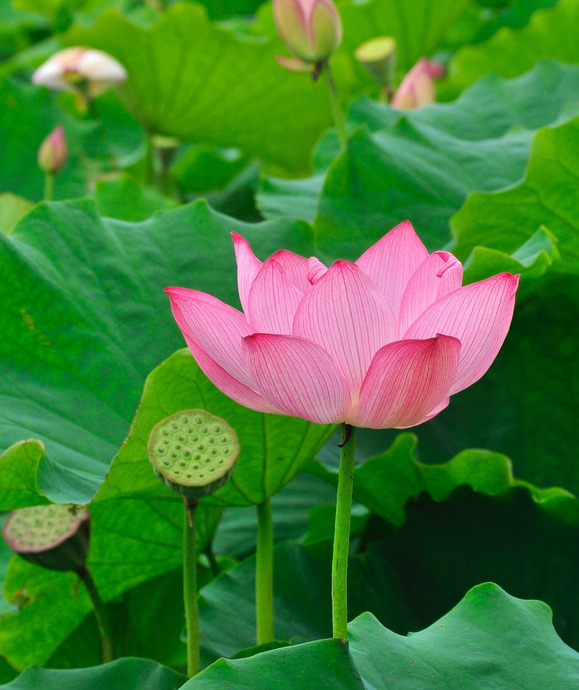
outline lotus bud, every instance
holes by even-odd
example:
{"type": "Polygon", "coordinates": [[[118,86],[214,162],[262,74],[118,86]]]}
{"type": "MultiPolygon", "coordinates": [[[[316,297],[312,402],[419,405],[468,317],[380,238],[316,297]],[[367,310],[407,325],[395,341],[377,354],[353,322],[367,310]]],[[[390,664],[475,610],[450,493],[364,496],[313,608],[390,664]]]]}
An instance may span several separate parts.
{"type": "Polygon", "coordinates": [[[40,168],[45,174],[56,174],[64,168],[68,159],[68,150],[64,130],[60,125],[46,137],[39,148],[37,161],[40,168]]]}
{"type": "Polygon", "coordinates": [[[71,47],[55,54],[35,71],[32,77],[33,84],[46,86],[53,89],[69,91],[92,98],[97,96],[118,83],[125,81],[127,77],[127,73],[124,67],[113,57],[102,51],[86,47],[71,47]]]}
{"type": "Polygon", "coordinates": [[[275,23],[279,34],[288,49],[298,60],[307,65],[318,65],[327,61],[333,54],[342,40],[342,26],[340,16],[332,0],[274,0],[273,5],[275,23]]]}
{"type": "Polygon", "coordinates": [[[439,78],[443,76],[443,69],[441,65],[427,61],[426,59],[422,58],[418,62],[405,77],[400,85],[393,98],[391,104],[393,107],[401,109],[413,109],[431,103],[435,101],[435,96],[434,79],[439,78]]]}
{"type": "Polygon", "coordinates": [[[9,547],[16,553],[26,560],[47,569],[59,571],[77,571],[85,565],[89,547],[90,521],[88,509],[72,505],[55,504],[24,508],[12,511],[4,523],[2,534],[9,547]]]}
{"type": "Polygon", "coordinates": [[[191,500],[198,500],[216,491],[224,485],[230,477],[239,452],[239,442],[235,432],[226,421],[203,410],[196,409],[181,411],[166,418],[157,424],[151,432],[148,447],[149,457],[158,478],[174,491],[191,500]]]}
{"type": "Polygon", "coordinates": [[[356,59],[363,65],[382,87],[386,89],[392,87],[394,82],[396,61],[396,41],[393,37],[387,36],[383,36],[371,39],[362,44],[356,49],[355,54],[356,59]]]}

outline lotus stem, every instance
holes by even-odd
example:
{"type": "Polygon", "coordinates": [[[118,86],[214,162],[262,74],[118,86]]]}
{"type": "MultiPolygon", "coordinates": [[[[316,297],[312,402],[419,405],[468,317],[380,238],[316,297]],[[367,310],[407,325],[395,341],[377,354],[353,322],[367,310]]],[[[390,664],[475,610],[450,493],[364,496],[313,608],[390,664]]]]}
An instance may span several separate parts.
{"type": "Polygon", "coordinates": [[[103,662],[106,663],[113,661],[114,658],[110,624],[105,607],[99,593],[94,580],[87,566],[84,564],[75,571],[83,582],[91,599],[101,639],[102,646],[103,662]]]}
{"type": "Polygon", "coordinates": [[[271,504],[270,499],[266,499],[263,503],[257,505],[257,538],[256,561],[256,587],[255,591],[256,605],[257,639],[257,644],[261,645],[274,640],[273,592],[273,524],[271,504]]]}
{"type": "Polygon", "coordinates": [[[187,644],[187,669],[189,678],[195,675],[200,671],[200,630],[197,594],[197,573],[195,532],[196,514],[198,500],[184,497],[183,554],[184,605],[185,609],[187,644]]]}
{"type": "Polygon", "coordinates": [[[54,197],[54,173],[45,173],[44,180],[44,201],[52,201],[54,197]]]}
{"type": "Polygon", "coordinates": [[[353,487],[354,469],[355,441],[356,428],[343,423],[338,483],[335,522],[332,567],[332,611],[333,637],[347,642],[348,636],[347,625],[348,621],[347,600],[347,579],[353,487]]]}
{"type": "Polygon", "coordinates": [[[332,111],[340,145],[343,152],[347,149],[347,132],[344,114],[340,103],[338,94],[331,70],[330,65],[328,60],[323,66],[322,70],[325,75],[326,81],[328,85],[328,89],[332,111]]]}

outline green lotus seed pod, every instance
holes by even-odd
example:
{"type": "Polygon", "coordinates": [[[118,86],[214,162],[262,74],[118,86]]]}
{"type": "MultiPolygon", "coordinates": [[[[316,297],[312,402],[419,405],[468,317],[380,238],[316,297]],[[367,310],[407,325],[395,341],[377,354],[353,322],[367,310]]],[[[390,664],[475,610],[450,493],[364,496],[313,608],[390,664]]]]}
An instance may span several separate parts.
{"type": "Polygon", "coordinates": [[[148,446],[149,458],[159,479],[173,490],[188,498],[199,499],[213,493],[226,483],[230,476],[239,452],[239,443],[235,432],[226,421],[203,410],[183,410],[164,419],[152,429],[148,446]]]}
{"type": "Polygon", "coordinates": [[[90,528],[90,517],[87,509],[72,505],[54,504],[17,509],[10,513],[3,526],[2,535],[12,550],[26,560],[51,570],[64,571],[75,571],[85,564],[88,553],[90,528]]]}

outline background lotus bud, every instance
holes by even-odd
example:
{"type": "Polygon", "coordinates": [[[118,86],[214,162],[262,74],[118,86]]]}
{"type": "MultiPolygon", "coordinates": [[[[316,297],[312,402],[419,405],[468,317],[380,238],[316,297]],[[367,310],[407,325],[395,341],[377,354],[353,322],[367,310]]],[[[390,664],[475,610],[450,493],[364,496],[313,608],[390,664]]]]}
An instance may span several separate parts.
{"type": "Polygon", "coordinates": [[[280,36],[291,53],[300,60],[306,63],[315,64],[323,63],[329,59],[338,47],[342,39],[342,26],[340,16],[332,0],[274,0],[273,7],[275,23],[280,36]]]}
{"type": "Polygon", "coordinates": [[[356,49],[355,54],[356,59],[362,64],[383,88],[389,88],[393,86],[395,77],[396,55],[396,40],[392,37],[386,36],[382,36],[369,40],[362,44],[356,49]]]}
{"type": "Polygon", "coordinates": [[[102,51],[86,47],[71,47],[55,54],[35,71],[32,77],[33,84],[46,86],[53,89],[70,91],[94,97],[115,85],[126,80],[127,73],[124,67],[113,57],[102,51]]]}
{"type": "Polygon", "coordinates": [[[401,109],[411,109],[426,105],[435,101],[435,97],[434,78],[439,78],[443,76],[443,69],[441,65],[427,61],[426,59],[422,58],[418,62],[405,77],[400,85],[393,98],[391,104],[394,107],[401,109]]]}
{"type": "Polygon", "coordinates": [[[68,150],[64,130],[60,125],[45,138],[38,151],[38,165],[43,172],[51,175],[60,172],[65,166],[68,159],[68,150]]]}

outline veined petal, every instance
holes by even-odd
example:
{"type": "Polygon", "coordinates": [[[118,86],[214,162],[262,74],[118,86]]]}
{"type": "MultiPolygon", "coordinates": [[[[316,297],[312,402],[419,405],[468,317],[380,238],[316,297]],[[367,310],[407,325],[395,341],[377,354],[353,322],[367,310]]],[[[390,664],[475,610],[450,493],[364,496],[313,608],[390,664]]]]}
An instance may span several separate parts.
{"type": "Polygon", "coordinates": [[[263,265],[252,284],[249,294],[247,316],[253,328],[258,332],[284,334],[291,335],[294,317],[303,294],[287,279],[284,271],[276,259],[270,257],[263,265]]]}
{"type": "Polygon", "coordinates": [[[297,310],[294,322],[293,333],[316,343],[326,350],[340,368],[354,393],[359,390],[374,355],[380,347],[393,340],[396,327],[394,316],[386,300],[372,280],[355,265],[346,261],[338,261],[306,292],[297,310]]]}
{"type": "Polygon", "coordinates": [[[300,255],[294,253],[288,250],[282,249],[274,253],[270,258],[275,260],[284,270],[286,277],[302,294],[308,286],[307,273],[308,259],[300,255]]]}
{"type": "Polygon", "coordinates": [[[165,288],[170,298],[175,318],[184,335],[188,333],[194,337],[211,358],[233,377],[250,388],[254,388],[242,351],[242,338],[255,332],[242,313],[208,294],[183,288],[165,288]]]}
{"type": "Polygon", "coordinates": [[[320,261],[315,257],[310,257],[307,261],[307,279],[308,283],[313,285],[319,281],[328,270],[326,266],[320,261]]]}
{"type": "Polygon", "coordinates": [[[429,338],[439,333],[456,337],[461,341],[461,355],[458,369],[449,393],[451,395],[464,389],[482,377],[494,360],[507,334],[512,318],[519,277],[504,273],[463,287],[449,294],[436,302],[420,315],[404,335],[404,339],[421,338],[429,338]]]}
{"type": "MultiPolygon", "coordinates": [[[[181,329],[191,353],[202,371],[219,390],[236,402],[251,409],[261,412],[280,414],[284,414],[266,401],[255,391],[233,377],[211,358],[188,328],[186,327],[181,329]]],[[[179,307],[173,303],[173,313],[178,323],[185,320],[183,316],[179,314],[179,307]]]]}
{"type": "Polygon", "coordinates": [[[329,354],[318,345],[305,339],[289,336],[257,333],[247,337],[243,341],[247,362],[258,391],[272,405],[289,415],[301,417],[317,423],[335,423],[343,421],[351,410],[351,396],[348,384],[329,354]]]}
{"type": "Polygon", "coordinates": [[[458,367],[461,344],[456,338],[441,335],[427,340],[404,340],[391,343],[380,349],[374,358],[362,386],[358,404],[347,422],[360,427],[383,428],[411,427],[419,423],[448,396],[448,392],[458,367]]]}
{"type": "Polygon", "coordinates": [[[409,280],[402,298],[399,319],[399,333],[401,337],[424,310],[436,301],[461,287],[463,271],[461,263],[449,252],[440,251],[434,253],[425,259],[409,280]]]}
{"type": "Polygon", "coordinates": [[[248,299],[251,286],[261,267],[262,263],[253,253],[249,244],[245,239],[233,231],[232,236],[237,264],[237,276],[239,297],[244,313],[248,315],[248,299]]]}
{"type": "Polygon", "coordinates": [[[378,286],[386,298],[396,317],[398,317],[402,296],[409,280],[420,265],[428,256],[428,252],[409,221],[404,221],[392,229],[380,240],[371,247],[356,261],[356,265],[364,271],[378,286]]]}

